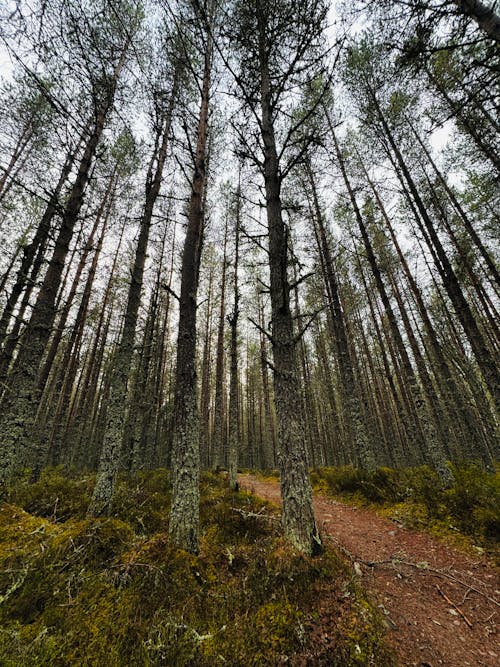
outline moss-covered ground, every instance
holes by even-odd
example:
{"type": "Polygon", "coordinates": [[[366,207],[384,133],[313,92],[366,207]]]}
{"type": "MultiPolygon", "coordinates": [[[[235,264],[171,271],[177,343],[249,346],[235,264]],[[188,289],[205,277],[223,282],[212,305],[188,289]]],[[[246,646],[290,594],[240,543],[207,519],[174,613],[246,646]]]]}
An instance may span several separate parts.
{"type": "Polygon", "coordinates": [[[167,532],[169,504],[168,471],[160,470],[121,479],[110,518],[88,520],[85,515],[94,481],[93,476],[69,475],[58,469],[50,469],[34,485],[20,480],[9,492],[0,508],[0,665],[5,666],[162,666],[326,665],[330,666],[369,665],[389,667],[395,663],[384,642],[384,628],[376,612],[353,578],[350,568],[331,550],[313,559],[302,556],[283,541],[275,508],[246,493],[229,491],[222,476],[203,475],[201,512],[202,534],[199,554],[195,556],[171,547],[167,532]]]}
{"type": "Polygon", "coordinates": [[[360,505],[373,507],[387,516],[410,528],[423,529],[462,546],[486,552],[498,560],[499,556],[500,520],[500,469],[493,473],[485,471],[477,464],[469,463],[452,467],[455,483],[449,488],[443,488],[437,474],[426,466],[402,469],[379,468],[370,473],[353,467],[319,468],[311,473],[311,480],[315,491],[337,496],[360,505]]]}

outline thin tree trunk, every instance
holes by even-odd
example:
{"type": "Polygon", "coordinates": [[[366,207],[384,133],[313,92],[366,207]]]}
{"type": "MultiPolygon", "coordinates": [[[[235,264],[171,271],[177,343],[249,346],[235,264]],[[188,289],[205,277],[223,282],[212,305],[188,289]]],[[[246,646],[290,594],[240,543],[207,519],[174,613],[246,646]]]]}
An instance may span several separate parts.
{"type": "MultiPolygon", "coordinates": [[[[120,235],[109,274],[109,278],[105,288],[99,318],[97,324],[93,342],[90,351],[86,368],[83,375],[82,388],[73,418],[70,431],[67,437],[69,450],[70,445],[73,449],[67,460],[74,456],[74,461],[79,461],[79,449],[87,426],[86,416],[92,404],[93,394],[96,390],[101,364],[103,346],[106,342],[110,323],[110,313],[106,320],[106,314],[113,295],[112,286],[116,279],[116,267],[117,267],[126,226],[126,221],[121,230],[120,235]]],[[[109,313],[113,312],[110,306],[109,313]]]]}
{"type": "Polygon", "coordinates": [[[206,310],[206,317],[201,368],[200,415],[200,450],[201,462],[205,468],[217,467],[214,462],[217,457],[217,453],[213,451],[212,445],[210,423],[211,376],[212,346],[212,305],[213,289],[214,267],[211,265],[208,280],[208,292],[206,310]]]}
{"type": "MultiPolygon", "coordinates": [[[[58,323],[42,368],[38,380],[38,387],[40,392],[43,392],[46,383],[54,360],[59,348],[66,324],[77,290],[80,285],[80,280],[89,255],[93,248],[95,236],[102,217],[105,213],[105,210],[114,185],[114,173],[110,179],[90,233],[77,266],[70,291],[60,315],[58,323]]],[[[103,229],[104,232],[112,205],[112,201],[108,208],[103,229]]]]}
{"type": "MultiPolygon", "coordinates": [[[[110,217],[113,200],[109,203],[107,211],[104,213],[105,200],[102,205],[86,247],[90,253],[94,236],[97,231],[97,224],[100,220],[103,212],[105,216],[97,245],[94,253],[82,296],[70,337],[63,354],[60,368],[61,374],[57,379],[55,385],[55,392],[58,397],[52,423],[52,432],[49,436],[45,429],[40,426],[37,433],[33,437],[42,439],[37,448],[41,458],[33,462],[33,478],[37,479],[41,471],[46,458],[45,453],[48,444],[48,453],[53,464],[59,461],[63,444],[70,429],[70,419],[69,408],[74,381],[77,371],[78,351],[82,341],[87,314],[98,263],[110,217]],[[64,424],[59,423],[59,419],[64,419],[64,424]]],[[[39,390],[43,391],[50,371],[50,367],[42,387],[43,374],[39,380],[39,390]]],[[[62,314],[65,323],[69,311],[62,314]]],[[[76,286],[79,282],[79,277],[74,283],[76,293],[76,286]]],[[[73,301],[74,294],[68,299],[69,303],[73,301]]]]}
{"type": "Polygon", "coordinates": [[[14,252],[10,260],[9,264],[7,268],[3,274],[0,280],[0,297],[4,291],[9,280],[13,269],[16,263],[21,252],[24,248],[23,244],[27,234],[23,234],[20,241],[17,244],[14,252]]]}
{"type": "Polygon", "coordinates": [[[401,249],[391,222],[376,187],[370,178],[358,153],[358,158],[368,182],[371,188],[399,259],[412,294],[414,298],[431,350],[433,359],[437,365],[436,369],[446,406],[450,410],[454,429],[457,421],[465,427],[466,431],[462,435],[468,442],[473,443],[473,449],[489,466],[491,462],[488,450],[484,448],[482,439],[478,437],[478,427],[466,401],[463,400],[463,395],[456,383],[440,344],[434,327],[431,321],[420,290],[410,270],[405,257],[401,249]]]}
{"type": "Polygon", "coordinates": [[[198,121],[194,171],[191,186],[187,226],[182,259],[178,333],[173,423],[172,462],[172,500],[169,527],[170,538],[176,546],[194,553],[198,552],[199,516],[199,475],[200,471],[199,428],[196,363],[196,330],[199,272],[204,226],[204,211],[206,180],[208,124],[212,58],[212,39],[209,35],[204,58],[204,70],[201,91],[201,104],[198,121]]]}
{"type": "Polygon", "coordinates": [[[212,443],[213,455],[213,468],[217,469],[226,465],[228,461],[227,450],[226,452],[227,438],[226,416],[224,410],[226,388],[225,377],[224,341],[225,325],[225,315],[226,305],[225,300],[227,265],[227,246],[228,224],[228,215],[226,215],[224,235],[222,272],[220,286],[220,301],[219,318],[217,338],[216,355],[215,397],[214,408],[213,435],[212,443]]]}
{"type": "MultiPolygon", "coordinates": [[[[52,256],[26,331],[25,342],[20,350],[11,374],[10,391],[4,402],[4,414],[0,421],[0,428],[4,435],[2,447],[4,455],[4,465],[0,472],[0,481],[4,481],[19,467],[30,463],[30,456],[27,451],[40,397],[37,385],[38,372],[56,315],[56,300],[67,255],[75,226],[80,214],[91,169],[108,114],[112,108],[117,81],[125,61],[126,48],[124,48],[119,62],[116,67],[105,101],[97,111],[93,128],[85,147],[74,182],[71,188],[52,256]]],[[[32,458],[38,459],[36,452],[32,458]]]]}
{"type": "Polygon", "coordinates": [[[239,432],[238,377],[238,341],[239,295],[238,273],[239,265],[239,248],[241,217],[241,186],[239,181],[236,193],[235,242],[233,274],[233,310],[229,320],[231,334],[230,343],[230,374],[228,428],[228,461],[229,483],[231,488],[236,491],[238,490],[237,470],[238,466],[239,442],[239,432]]]}
{"type": "Polygon", "coordinates": [[[500,275],[496,265],[491,255],[482,242],[474,228],[472,223],[452,189],[448,184],[445,178],[433,160],[431,155],[418,133],[411,123],[409,122],[411,128],[427,159],[460,217],[465,228],[478,249],[490,272],[491,276],[495,281],[497,288],[500,288],[500,275]]]}
{"type": "MultiPolygon", "coordinates": [[[[9,323],[14,313],[15,308],[22,291],[27,288],[28,275],[33,264],[37,253],[40,248],[45,247],[50,231],[51,224],[53,219],[56,214],[59,204],[60,195],[71,171],[75,157],[75,152],[72,152],[67,158],[65,163],[61,171],[58,182],[51,195],[46,208],[31,242],[23,248],[23,255],[16,279],[9,296],[0,320],[0,341],[4,340],[9,323]]],[[[30,279],[36,280],[37,274],[30,279]]]]}
{"type": "Polygon", "coordinates": [[[446,89],[431,70],[429,66],[425,69],[430,81],[441,95],[449,107],[452,113],[459,123],[468,134],[481,152],[491,163],[497,172],[500,172],[500,157],[494,148],[485,141],[485,137],[475,125],[467,116],[460,103],[453,100],[446,89]]]}
{"type": "Polygon", "coordinates": [[[445,457],[440,444],[437,440],[435,430],[428,412],[428,407],[423,398],[399,329],[396,318],[389,299],[365,224],[357,203],[356,198],[346,171],[343,157],[334,132],[333,127],[330,127],[340,169],[352,204],[367,256],[384,308],[388,321],[393,341],[401,361],[405,377],[408,381],[410,390],[417,416],[425,438],[424,443],[425,453],[432,462],[444,483],[448,484],[452,482],[451,472],[446,463],[445,457]]]}
{"type": "MultiPolygon", "coordinates": [[[[269,383],[267,347],[265,335],[261,331],[259,336],[260,344],[260,362],[262,386],[264,407],[266,423],[266,434],[264,440],[262,465],[265,470],[275,468],[276,446],[276,437],[275,428],[271,404],[271,393],[269,383]]],[[[262,330],[265,324],[264,315],[264,308],[260,303],[260,298],[258,305],[259,311],[259,324],[262,330]]]]}
{"type": "MultiPolygon", "coordinates": [[[[32,122],[35,118],[36,114],[36,109],[30,115],[17,140],[7,166],[0,177],[0,203],[5,196],[7,188],[6,185],[9,177],[14,176],[13,172],[19,160],[28,146],[33,136],[34,132],[32,122]]],[[[21,162],[25,163],[26,158],[21,162]]]]}
{"type": "Polygon", "coordinates": [[[354,453],[358,457],[363,467],[369,470],[374,468],[375,463],[366,428],[364,423],[360,397],[357,391],[355,377],[350,355],[348,342],[334,264],[326,233],[322,212],[320,207],[313,175],[308,166],[308,175],[312,193],[315,217],[318,233],[319,250],[323,258],[331,303],[332,315],[332,321],[334,328],[334,338],[335,342],[344,398],[347,412],[348,430],[350,442],[347,449],[348,457],[354,453]]]}
{"type": "Polygon", "coordinates": [[[162,267],[163,248],[158,266],[155,283],[148,310],[143,339],[133,386],[131,390],[122,443],[122,454],[124,469],[134,471],[147,467],[149,463],[145,457],[144,427],[145,423],[153,418],[154,405],[151,399],[150,391],[150,379],[153,351],[153,342],[155,331],[155,326],[158,314],[160,286],[162,267]]]}

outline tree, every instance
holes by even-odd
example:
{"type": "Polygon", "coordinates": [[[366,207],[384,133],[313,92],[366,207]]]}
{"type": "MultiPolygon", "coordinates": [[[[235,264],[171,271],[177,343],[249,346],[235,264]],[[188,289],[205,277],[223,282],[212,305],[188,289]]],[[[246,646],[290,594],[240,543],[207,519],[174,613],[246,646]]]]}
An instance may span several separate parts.
{"type": "Polygon", "coordinates": [[[172,501],[169,526],[170,538],[175,545],[188,551],[196,553],[198,549],[199,517],[199,473],[200,469],[198,404],[196,368],[196,339],[197,297],[204,224],[204,211],[207,176],[209,117],[209,108],[213,55],[213,42],[212,31],[214,27],[213,5],[210,1],[202,7],[195,6],[194,21],[201,34],[202,43],[201,47],[203,66],[200,84],[200,103],[196,133],[196,142],[192,157],[194,162],[187,216],[187,225],[182,256],[181,285],[179,300],[179,323],[178,327],[173,422],[172,461],[172,501]]]}
{"type": "Polygon", "coordinates": [[[348,458],[350,462],[360,461],[363,467],[371,470],[374,466],[374,457],[369,443],[368,434],[364,422],[361,405],[361,397],[357,390],[353,366],[349,349],[348,340],[340,298],[337,278],[331,251],[326,234],[325,223],[319,201],[314,177],[310,164],[307,164],[307,171],[312,200],[312,217],[320,253],[324,268],[324,275],[332,312],[331,316],[343,394],[348,415],[347,419],[350,436],[348,458]]]}
{"type": "Polygon", "coordinates": [[[213,453],[213,465],[214,469],[224,466],[227,460],[226,443],[227,438],[226,433],[225,396],[226,392],[225,371],[224,339],[225,329],[226,301],[226,279],[228,260],[227,253],[228,231],[228,218],[226,217],[224,233],[223,249],[222,270],[220,289],[220,297],[219,316],[216,351],[215,403],[214,408],[213,431],[212,445],[213,453]]]}
{"type": "Polygon", "coordinates": [[[272,333],[268,334],[272,343],[275,397],[278,427],[278,451],[283,509],[283,523],[286,536],[299,549],[310,554],[318,549],[320,541],[315,523],[306,454],[304,420],[298,374],[296,346],[303,332],[296,333],[290,306],[291,285],[288,277],[289,231],[284,221],[281,194],[283,181],[295,164],[300,161],[311,140],[303,141],[302,149],[292,152],[304,120],[316,110],[319,102],[315,101],[299,120],[293,121],[281,132],[290,89],[299,90],[307,78],[315,75],[321,66],[321,39],[326,8],[322,2],[296,3],[285,0],[271,5],[261,0],[254,0],[249,3],[235,3],[231,20],[230,40],[237,51],[239,72],[234,72],[235,80],[250,117],[255,120],[260,134],[258,148],[252,147],[249,135],[238,132],[245,150],[259,167],[264,179],[268,232],[268,249],[272,319],[272,333]],[[257,150],[262,150],[263,160],[257,157],[257,150]],[[278,148],[278,135],[282,142],[278,148]]]}
{"type": "Polygon", "coordinates": [[[389,159],[391,160],[406,197],[414,212],[415,218],[432,252],[446,292],[467,337],[482,375],[497,409],[500,404],[498,377],[495,361],[487,345],[458,279],[449,257],[437,231],[436,225],[425,203],[416,179],[412,174],[409,164],[404,157],[388,114],[384,109],[381,99],[386,91],[379,75],[374,74],[375,63],[381,63],[381,50],[369,43],[369,39],[365,39],[360,46],[352,49],[349,56],[348,75],[351,81],[357,80],[358,91],[362,89],[364,97],[364,110],[371,122],[380,129],[378,136],[389,159]]]}
{"type": "Polygon", "coordinates": [[[239,407],[238,386],[239,382],[238,363],[238,322],[240,311],[240,298],[238,274],[239,266],[241,211],[242,206],[241,197],[241,168],[240,166],[239,182],[235,193],[234,212],[234,238],[233,291],[233,305],[232,312],[228,319],[230,327],[230,375],[228,429],[228,467],[230,487],[234,490],[238,490],[237,470],[238,464],[239,436],[239,407]]]}

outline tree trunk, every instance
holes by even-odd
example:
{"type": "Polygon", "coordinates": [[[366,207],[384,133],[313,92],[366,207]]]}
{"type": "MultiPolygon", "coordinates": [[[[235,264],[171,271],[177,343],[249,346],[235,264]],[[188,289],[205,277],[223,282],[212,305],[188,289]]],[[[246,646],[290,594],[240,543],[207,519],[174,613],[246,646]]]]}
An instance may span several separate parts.
{"type": "MultiPolygon", "coordinates": [[[[45,451],[49,450],[50,462],[56,466],[59,462],[62,448],[68,434],[70,418],[69,409],[73,384],[77,371],[78,352],[83,337],[84,329],[98,262],[103,245],[113,203],[110,201],[106,213],[104,209],[109,191],[97,215],[96,222],[90,236],[84,252],[88,249],[88,253],[93,245],[93,238],[97,230],[97,225],[103,214],[105,215],[97,246],[94,253],[83,292],[69,340],[64,351],[60,367],[60,375],[55,382],[56,408],[52,422],[52,431],[51,435],[41,426],[33,437],[39,441],[37,450],[39,455],[33,464],[33,478],[37,479],[45,462],[45,451]]],[[[45,387],[45,380],[42,386],[43,374],[39,379],[39,390],[43,391],[45,387]]],[[[63,312],[61,318],[65,322],[69,309],[63,312]]],[[[79,279],[75,276],[75,292],[79,279]]],[[[71,305],[74,294],[67,299],[71,305]]],[[[64,326],[60,319],[59,326],[64,326]]]]}
{"type": "MultiPolygon", "coordinates": [[[[264,469],[268,470],[275,467],[276,459],[276,438],[275,427],[271,403],[271,392],[269,384],[267,345],[265,337],[261,330],[259,338],[260,344],[260,362],[262,386],[263,398],[266,426],[266,433],[264,437],[263,448],[263,457],[262,465],[264,469]]],[[[259,324],[263,330],[265,324],[264,315],[264,307],[260,305],[260,299],[258,304],[259,312],[259,324]]]]}
{"type": "Polygon", "coordinates": [[[296,358],[296,339],[293,329],[293,322],[290,306],[290,286],[287,273],[288,257],[288,232],[283,221],[280,188],[279,164],[274,133],[271,99],[271,84],[265,44],[267,26],[263,22],[263,18],[259,11],[258,26],[260,79],[261,133],[264,146],[264,172],[269,240],[269,256],[272,321],[272,338],[275,398],[278,427],[278,458],[281,475],[280,479],[283,508],[282,520],[286,537],[297,548],[307,554],[315,553],[321,544],[315,521],[304,439],[304,424],[296,358]]]}
{"type": "Polygon", "coordinates": [[[500,44],[500,18],[495,12],[493,8],[495,3],[491,7],[478,0],[453,0],[460,12],[466,16],[470,17],[476,22],[480,29],[486,33],[486,35],[500,44]]]}
{"type": "Polygon", "coordinates": [[[438,236],[436,229],[419,194],[417,187],[411,175],[384,116],[375,95],[372,95],[380,120],[401,172],[401,176],[406,183],[428,234],[430,241],[429,245],[433,247],[438,260],[437,265],[440,271],[445,289],[454,307],[458,318],[467,336],[479,367],[497,410],[500,410],[500,389],[496,364],[485,342],[463,293],[451,264],[438,236]]]}
{"type": "Polygon", "coordinates": [[[354,454],[358,457],[363,467],[369,470],[374,468],[375,463],[363,417],[360,396],[358,395],[354,373],[350,355],[348,342],[334,264],[327,237],[322,212],[320,207],[313,175],[308,166],[308,175],[312,193],[315,217],[318,233],[319,250],[323,258],[331,305],[333,327],[340,375],[347,414],[349,436],[350,441],[347,448],[348,456],[354,454]]]}
{"type": "Polygon", "coordinates": [[[212,41],[209,35],[204,61],[204,70],[201,91],[201,104],[198,121],[194,170],[188,212],[188,218],[182,260],[175,386],[172,453],[172,500],[169,527],[170,538],[176,546],[194,553],[198,552],[199,516],[199,474],[200,470],[199,427],[196,363],[196,330],[199,272],[204,225],[204,206],[205,200],[209,101],[212,58],[212,41]]]}
{"type": "MultiPolygon", "coordinates": [[[[11,318],[20,295],[27,286],[28,278],[29,273],[39,248],[45,247],[50,231],[51,224],[57,210],[62,189],[67,180],[74,162],[76,152],[72,152],[67,158],[62,170],[57,184],[51,195],[46,208],[31,242],[23,248],[23,255],[16,279],[9,296],[0,320],[0,341],[3,341],[11,318]]],[[[36,274],[31,280],[36,280],[36,274]]]]}
{"type": "MultiPolygon", "coordinates": [[[[422,395],[418,382],[416,378],[398,326],[396,318],[389,299],[365,224],[357,203],[355,195],[348,177],[341,151],[332,127],[332,135],[339,165],[352,204],[367,256],[384,308],[395,347],[401,360],[403,371],[408,384],[418,419],[419,424],[424,436],[424,448],[426,454],[432,462],[444,483],[449,485],[452,481],[451,472],[446,463],[444,454],[436,436],[435,430],[428,412],[428,408],[422,395]]],[[[369,206],[367,214],[371,215],[369,206]]]]}
{"type": "Polygon", "coordinates": [[[56,300],[67,255],[75,226],[83,203],[92,165],[108,114],[112,107],[117,80],[124,63],[125,49],[118,65],[105,102],[97,112],[94,126],[84,150],[74,182],[71,188],[52,256],[29,323],[26,330],[25,341],[20,350],[11,374],[10,386],[11,391],[4,401],[4,414],[0,421],[0,426],[3,438],[4,465],[0,473],[0,481],[4,481],[17,467],[29,464],[26,449],[30,440],[31,432],[40,397],[37,385],[38,372],[56,315],[56,300]]]}
{"type": "Polygon", "coordinates": [[[229,483],[234,492],[238,490],[238,481],[237,476],[239,445],[239,432],[238,371],[238,333],[239,299],[238,271],[239,265],[239,247],[241,216],[241,187],[239,181],[236,193],[235,245],[234,253],[233,282],[233,310],[229,320],[231,334],[230,343],[230,376],[229,399],[228,432],[228,461],[229,483]]]}
{"type": "Polygon", "coordinates": [[[490,456],[479,435],[479,429],[467,403],[463,400],[462,391],[458,388],[440,344],[434,327],[428,313],[420,290],[410,270],[405,257],[401,249],[391,222],[379,195],[362,162],[358,155],[367,180],[373,192],[396,251],[415,302],[429,343],[433,360],[436,365],[435,371],[443,394],[445,406],[450,413],[450,427],[456,428],[458,423],[465,428],[465,433],[461,432],[460,435],[473,445],[472,449],[476,452],[476,455],[490,465],[490,456]]]}
{"type": "Polygon", "coordinates": [[[213,451],[212,446],[210,423],[211,383],[212,341],[212,305],[214,268],[213,264],[210,268],[208,279],[208,292],[206,308],[206,317],[201,368],[200,415],[200,452],[201,462],[204,468],[215,468],[214,460],[217,458],[217,453],[213,451]]]}
{"type": "MultiPolygon", "coordinates": [[[[58,323],[42,368],[38,380],[38,387],[40,392],[43,392],[46,383],[48,379],[51,368],[59,347],[70,311],[74,300],[87,259],[94,246],[94,240],[98,227],[105,212],[114,184],[114,173],[110,179],[100,206],[98,211],[90,234],[85,245],[72,281],[72,286],[60,315],[58,323]]],[[[110,211],[111,205],[109,205],[103,229],[105,229],[110,211]]]]}
{"type": "Polygon", "coordinates": [[[226,449],[227,441],[226,415],[224,413],[226,388],[225,377],[224,341],[225,325],[225,311],[226,307],[225,300],[226,284],[227,262],[227,245],[228,225],[227,214],[224,233],[223,262],[220,289],[220,305],[216,352],[215,402],[214,407],[213,436],[212,444],[213,454],[213,460],[212,462],[214,469],[227,465],[228,458],[226,449]]]}
{"type": "Polygon", "coordinates": [[[88,431],[88,422],[87,415],[91,410],[93,396],[96,391],[101,365],[103,346],[106,344],[112,310],[113,292],[112,288],[116,278],[116,272],[126,225],[126,222],[122,227],[117,247],[114,254],[107,284],[104,291],[100,313],[95,332],[88,356],[86,367],[82,372],[82,389],[74,413],[70,431],[67,436],[68,444],[67,449],[69,453],[67,459],[71,464],[80,464],[81,460],[80,453],[80,447],[88,431]]]}
{"type": "Polygon", "coordinates": [[[482,242],[474,228],[472,223],[452,189],[448,184],[445,178],[433,160],[431,155],[418,133],[411,123],[409,124],[426,157],[439,180],[463,223],[465,228],[478,249],[489,270],[497,288],[500,288],[500,275],[494,260],[487,249],[482,242]]]}
{"type": "MultiPolygon", "coordinates": [[[[487,142],[485,137],[475,125],[467,116],[461,104],[453,99],[443,85],[432,71],[428,65],[425,69],[430,81],[443,98],[457,121],[459,126],[461,126],[474,142],[476,146],[492,164],[498,174],[500,172],[500,158],[495,148],[487,142]]],[[[376,104],[378,108],[378,102],[376,104]]]]}
{"type": "MultiPolygon", "coordinates": [[[[26,286],[21,303],[18,310],[13,328],[8,335],[0,355],[0,386],[7,391],[8,385],[8,374],[16,349],[20,344],[22,337],[22,329],[24,322],[24,317],[29,305],[32,293],[36,285],[36,278],[39,274],[45,257],[46,242],[38,248],[26,286]]],[[[0,395],[3,398],[1,391],[0,395]]]]}

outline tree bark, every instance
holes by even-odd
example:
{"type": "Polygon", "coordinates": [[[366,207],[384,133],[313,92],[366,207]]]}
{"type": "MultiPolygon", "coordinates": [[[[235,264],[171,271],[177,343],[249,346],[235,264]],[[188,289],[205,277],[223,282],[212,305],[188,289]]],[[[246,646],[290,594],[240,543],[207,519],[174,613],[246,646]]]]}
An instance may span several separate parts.
{"type": "Polygon", "coordinates": [[[484,31],[490,38],[500,43],[500,17],[495,12],[493,8],[495,3],[491,6],[489,6],[479,0],[453,0],[462,14],[471,18],[476,22],[480,29],[484,31]]]}
{"type": "Polygon", "coordinates": [[[227,255],[227,247],[228,221],[226,216],[224,235],[223,256],[223,261],[220,288],[220,298],[219,319],[217,336],[216,357],[215,396],[212,446],[213,456],[213,465],[214,469],[225,466],[228,461],[228,452],[226,451],[227,439],[227,431],[225,409],[225,396],[226,392],[225,371],[224,335],[225,331],[225,313],[226,309],[225,296],[226,291],[227,255]]]}

